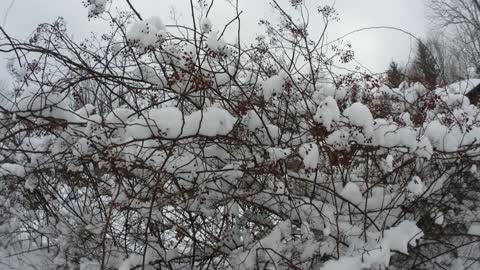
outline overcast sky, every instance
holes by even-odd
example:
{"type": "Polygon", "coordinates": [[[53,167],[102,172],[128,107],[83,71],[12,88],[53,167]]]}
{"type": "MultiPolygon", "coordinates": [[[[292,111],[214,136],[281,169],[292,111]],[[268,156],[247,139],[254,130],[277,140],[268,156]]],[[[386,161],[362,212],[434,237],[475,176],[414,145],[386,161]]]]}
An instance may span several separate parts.
{"type": "MultiPolygon", "coordinates": [[[[359,28],[378,26],[388,26],[400,28],[419,37],[425,36],[428,28],[424,0],[306,0],[311,7],[333,3],[340,17],[340,21],[334,23],[330,29],[329,40],[334,39],[359,28]]],[[[14,0],[13,4],[9,10],[11,0],[0,0],[0,22],[10,34],[19,38],[27,38],[39,23],[52,21],[60,15],[66,19],[68,28],[71,34],[78,39],[85,37],[90,31],[97,31],[102,28],[99,24],[93,21],[88,21],[86,8],[83,7],[82,0],[14,0]]],[[[373,72],[384,72],[391,60],[396,60],[402,63],[406,63],[411,55],[415,42],[406,34],[391,30],[368,30],[349,35],[345,39],[353,45],[357,61],[373,72]]],[[[171,23],[168,17],[172,6],[181,14],[181,19],[187,21],[190,15],[189,0],[131,0],[132,3],[145,18],[154,15],[161,17],[166,24],[171,23]]],[[[264,18],[274,19],[268,0],[240,0],[240,9],[244,11],[242,19],[242,26],[246,34],[253,36],[253,32],[262,32],[257,24],[259,19],[264,18]]],[[[210,17],[214,25],[221,25],[232,18],[233,13],[224,0],[215,0],[218,4],[210,17]]],[[[322,23],[318,20],[312,19],[309,30],[315,32],[315,25],[322,23]]],[[[112,0],[117,5],[125,6],[124,0],[112,0]]],[[[286,0],[279,0],[279,2],[288,5],[286,0]]],[[[2,64],[6,61],[0,60],[2,64]]]]}

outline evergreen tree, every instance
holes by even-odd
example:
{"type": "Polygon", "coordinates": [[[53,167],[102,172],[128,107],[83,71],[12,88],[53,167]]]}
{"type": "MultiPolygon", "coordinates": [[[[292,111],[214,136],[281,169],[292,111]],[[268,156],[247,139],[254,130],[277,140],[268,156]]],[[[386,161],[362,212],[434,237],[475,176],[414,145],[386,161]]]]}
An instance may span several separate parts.
{"type": "Polygon", "coordinates": [[[411,79],[416,82],[420,82],[424,84],[428,89],[435,89],[437,85],[437,81],[440,76],[440,72],[437,66],[435,58],[428,48],[420,39],[417,46],[417,50],[414,63],[413,64],[413,75],[411,79]]]}
{"type": "Polygon", "coordinates": [[[395,61],[391,61],[389,68],[386,73],[387,77],[387,85],[391,88],[398,88],[402,81],[403,81],[405,76],[395,61]]]}

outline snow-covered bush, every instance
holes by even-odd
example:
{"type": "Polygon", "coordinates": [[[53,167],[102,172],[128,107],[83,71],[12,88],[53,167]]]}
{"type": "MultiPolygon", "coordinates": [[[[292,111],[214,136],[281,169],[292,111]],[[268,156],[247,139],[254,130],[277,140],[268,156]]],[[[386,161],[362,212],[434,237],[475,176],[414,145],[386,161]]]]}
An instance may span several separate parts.
{"type": "MultiPolygon", "coordinates": [[[[331,50],[323,45],[322,29],[309,27],[306,21],[297,22],[305,8],[301,1],[291,1],[293,13],[289,14],[274,1],[273,6],[280,16],[280,24],[262,21],[266,33],[249,46],[223,35],[223,26],[211,24],[210,19],[193,16],[196,27],[168,27],[157,17],[141,20],[125,14],[111,18],[114,29],[99,40],[88,40],[77,45],[66,32],[61,22],[41,25],[27,44],[10,38],[0,45],[0,51],[13,51],[19,56],[12,65],[17,79],[14,90],[3,89],[0,106],[0,267],[43,269],[368,269],[478,269],[480,245],[479,175],[477,171],[480,133],[479,110],[462,94],[446,88],[430,91],[418,84],[409,88],[389,89],[368,75],[350,74],[336,75],[328,72],[335,61],[346,62],[353,56],[348,46],[331,50]]],[[[108,1],[90,1],[97,16],[102,16],[108,1]]],[[[327,23],[335,14],[330,6],[317,9],[327,23]]],[[[230,23],[224,32],[239,33],[230,23]]]]}

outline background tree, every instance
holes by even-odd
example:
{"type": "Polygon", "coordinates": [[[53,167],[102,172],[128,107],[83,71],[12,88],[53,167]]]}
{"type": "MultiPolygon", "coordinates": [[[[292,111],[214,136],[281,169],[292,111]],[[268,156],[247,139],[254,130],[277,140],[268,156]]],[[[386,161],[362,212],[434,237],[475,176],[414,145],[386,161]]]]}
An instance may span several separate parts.
{"type": "Polygon", "coordinates": [[[458,52],[454,46],[446,39],[439,34],[434,36],[434,34],[428,38],[425,44],[430,52],[433,56],[435,58],[435,62],[438,69],[439,77],[438,81],[440,85],[446,85],[465,79],[467,74],[468,70],[466,66],[462,61],[458,52]]]}
{"type": "Polygon", "coordinates": [[[455,47],[458,52],[461,56],[461,61],[463,61],[471,68],[477,68],[480,64],[480,2],[477,0],[430,0],[427,1],[431,14],[431,20],[433,25],[441,31],[447,33],[446,35],[455,47]]]}
{"type": "Polygon", "coordinates": [[[398,88],[399,85],[404,81],[405,77],[404,73],[401,70],[398,64],[394,61],[393,60],[390,64],[389,68],[386,73],[387,78],[387,85],[391,88],[398,88]]]}
{"type": "Polygon", "coordinates": [[[415,82],[420,82],[425,85],[429,89],[436,89],[438,81],[440,77],[440,71],[438,67],[437,62],[434,56],[431,51],[426,44],[422,41],[418,39],[415,57],[411,65],[409,75],[409,79],[415,82]]]}

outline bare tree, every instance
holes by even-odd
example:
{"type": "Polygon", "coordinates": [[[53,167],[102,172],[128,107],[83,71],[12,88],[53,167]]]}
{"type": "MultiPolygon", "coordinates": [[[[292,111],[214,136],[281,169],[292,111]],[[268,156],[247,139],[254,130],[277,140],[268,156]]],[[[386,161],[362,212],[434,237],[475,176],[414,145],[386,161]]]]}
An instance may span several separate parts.
{"type": "Polygon", "coordinates": [[[425,45],[429,50],[435,59],[436,64],[439,72],[439,85],[447,85],[455,82],[461,80],[468,78],[470,64],[466,63],[462,54],[455,45],[454,43],[439,33],[434,33],[426,40],[425,45]]]}
{"type": "Polygon", "coordinates": [[[437,27],[452,34],[452,39],[457,48],[462,55],[462,60],[467,62],[472,67],[476,67],[480,66],[480,4],[478,0],[429,0],[428,5],[431,12],[431,22],[437,27]]]}

